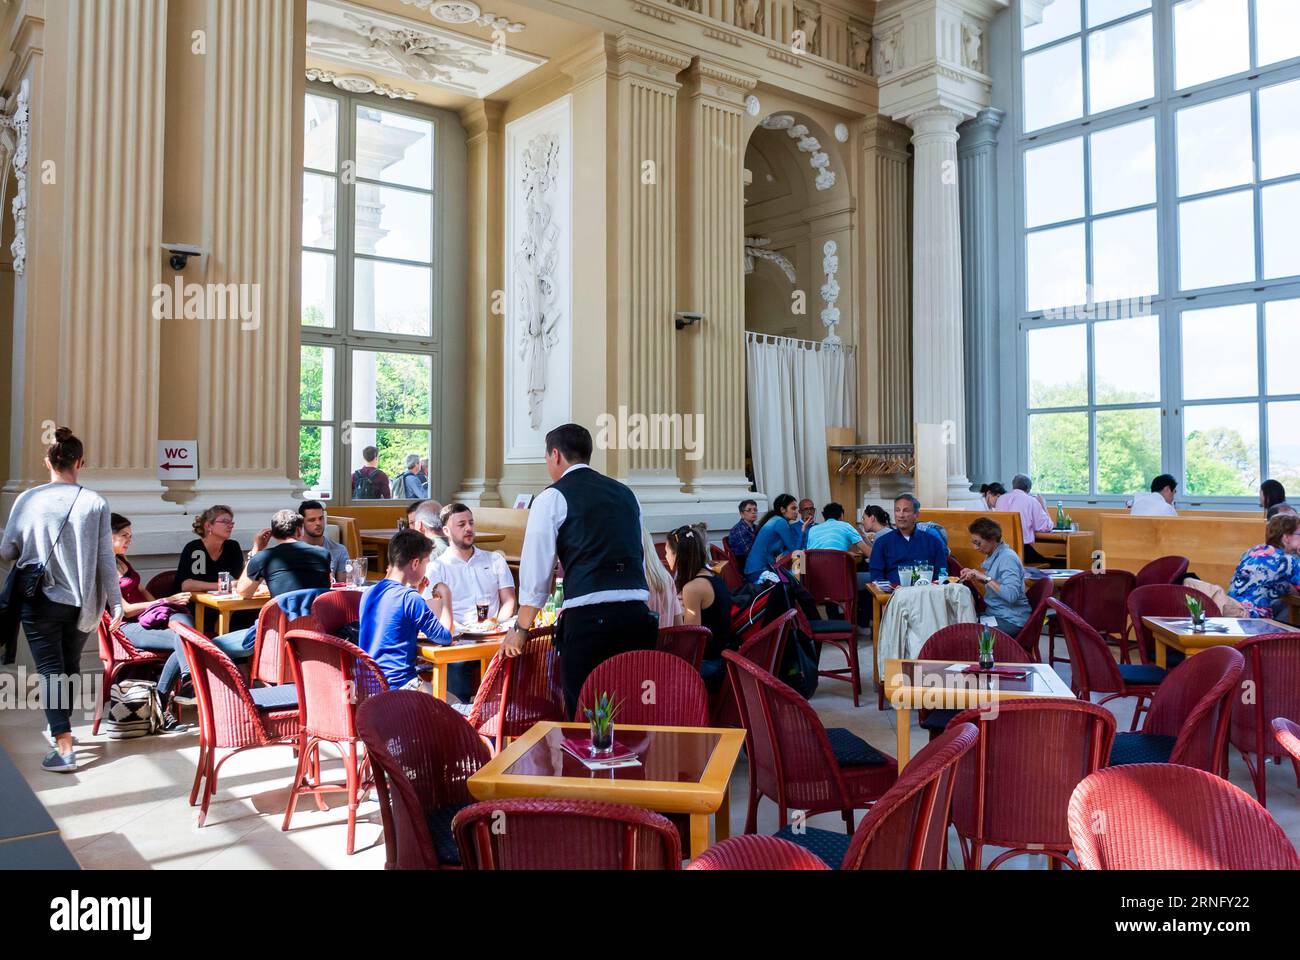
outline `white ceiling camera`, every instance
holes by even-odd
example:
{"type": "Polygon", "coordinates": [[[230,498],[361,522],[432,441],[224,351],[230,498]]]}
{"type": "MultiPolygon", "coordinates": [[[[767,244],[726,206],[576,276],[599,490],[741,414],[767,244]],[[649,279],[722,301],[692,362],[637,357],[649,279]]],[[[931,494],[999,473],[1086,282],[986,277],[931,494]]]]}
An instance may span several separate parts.
{"type": "Polygon", "coordinates": [[[205,252],[201,247],[191,244],[162,242],[163,249],[171,255],[169,262],[172,269],[178,272],[183,271],[187,266],[190,258],[202,257],[205,252]]]}

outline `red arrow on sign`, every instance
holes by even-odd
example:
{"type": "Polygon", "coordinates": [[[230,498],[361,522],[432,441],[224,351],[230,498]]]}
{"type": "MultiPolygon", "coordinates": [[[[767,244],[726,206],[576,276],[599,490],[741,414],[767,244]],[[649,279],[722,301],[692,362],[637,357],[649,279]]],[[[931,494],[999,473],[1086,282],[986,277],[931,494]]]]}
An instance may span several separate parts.
{"type": "Polygon", "coordinates": [[[160,469],[164,469],[168,470],[175,469],[183,469],[192,470],[196,468],[193,465],[187,464],[174,465],[169,463],[164,463],[166,464],[160,465],[160,469]]]}

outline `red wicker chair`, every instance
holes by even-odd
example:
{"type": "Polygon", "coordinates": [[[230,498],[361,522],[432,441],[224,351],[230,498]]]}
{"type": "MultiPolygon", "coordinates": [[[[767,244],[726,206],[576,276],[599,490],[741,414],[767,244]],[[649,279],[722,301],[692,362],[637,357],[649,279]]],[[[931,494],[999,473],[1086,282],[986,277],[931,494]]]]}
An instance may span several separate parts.
{"type": "MultiPolygon", "coordinates": [[[[926,660],[977,661],[979,657],[979,640],[983,625],[976,623],[962,623],[947,626],[935,632],[925,643],[919,653],[917,659],[926,660]]],[[[1015,664],[1032,662],[1032,657],[1011,636],[996,628],[989,628],[994,640],[994,659],[996,663],[1015,664]]],[[[919,725],[929,732],[929,739],[934,740],[947,729],[949,722],[961,711],[920,709],[917,714],[919,725]]]]}
{"type": "MultiPolygon", "coordinates": [[[[1101,573],[1086,572],[1077,574],[1060,586],[1058,599],[1069,607],[1106,640],[1119,645],[1121,662],[1129,663],[1126,601],[1136,582],[1135,576],[1128,571],[1109,570],[1101,573]]],[[[1057,624],[1049,621],[1049,665],[1064,661],[1055,656],[1055,639],[1057,624]]]]}
{"type": "MultiPolygon", "coordinates": [[[[1192,588],[1176,584],[1153,584],[1137,587],[1129,596],[1126,604],[1129,619],[1141,662],[1147,664],[1155,664],[1155,641],[1150,631],[1143,622],[1143,617],[1160,617],[1183,618],[1188,616],[1186,602],[1189,597],[1201,600],[1206,616],[1215,617],[1220,615],[1220,609],[1213,599],[1192,588]]],[[[1175,651],[1170,651],[1170,669],[1182,660],[1183,656],[1175,651]]]]}
{"type": "Polygon", "coordinates": [[[1070,833],[1080,869],[1089,870],[1223,870],[1300,869],[1300,857],[1286,834],[1262,806],[1238,787],[1207,772],[1173,764],[1138,764],[1102,769],[1081,782],[1069,801],[1068,816],[1070,833]]]}
{"type": "Polygon", "coordinates": [[[347,589],[329,591],[322,594],[313,601],[311,608],[311,615],[317,622],[321,631],[334,636],[342,636],[341,631],[346,627],[359,621],[362,591],[347,589]]]}
{"type": "Polygon", "coordinates": [[[1240,751],[1250,772],[1260,804],[1266,806],[1267,759],[1271,756],[1278,764],[1282,760],[1276,742],[1269,734],[1269,723],[1275,717],[1300,718],[1300,634],[1288,632],[1263,635],[1242,640],[1234,646],[1246,657],[1242,681],[1243,694],[1231,700],[1230,743],[1240,751]],[[1248,688],[1253,696],[1243,695],[1248,688]]]}
{"type": "Polygon", "coordinates": [[[691,664],[697,672],[701,668],[708,642],[713,634],[708,627],[696,625],[680,625],[659,628],[657,649],[677,656],[691,664]]]}
{"type": "Polygon", "coordinates": [[[1244,671],[1245,659],[1239,650],[1228,646],[1211,647],[1186,660],[1173,670],[1155,693],[1142,732],[1117,735],[1109,765],[1163,762],[1193,766],[1211,773],[1227,775],[1227,738],[1233,699],[1244,671]]]}
{"type": "MultiPolygon", "coordinates": [[[[793,631],[798,612],[791,608],[743,643],[739,649],[738,654],[770,673],[775,674],[782,660],[788,640],[793,631]]],[[[729,670],[727,676],[711,706],[711,727],[742,727],[740,710],[729,670]]]]}
{"type": "Polygon", "coordinates": [[[850,682],[855,707],[859,706],[861,687],[857,641],[857,606],[858,596],[856,559],[850,553],[838,550],[810,549],[805,552],[806,571],[803,584],[817,604],[835,604],[840,609],[842,619],[810,621],[814,642],[832,646],[846,657],[847,667],[819,671],[820,676],[850,682]]]}
{"type": "Polygon", "coordinates": [[[1136,574],[1135,587],[1139,588],[1151,585],[1170,585],[1177,584],[1180,578],[1187,573],[1190,562],[1186,557],[1170,555],[1158,558],[1147,563],[1136,574]]]}
{"type": "Polygon", "coordinates": [[[725,555],[726,563],[722,568],[721,575],[728,589],[734,593],[745,585],[743,569],[736,556],[732,550],[728,536],[723,536],[722,541],[722,548],[725,555]]]}
{"type": "Polygon", "coordinates": [[[435,869],[460,865],[460,854],[450,825],[455,814],[474,802],[467,785],[469,777],[491,759],[487,746],[456,710],[439,700],[416,690],[382,692],[359,704],[356,715],[356,729],[365,747],[379,797],[386,852],[386,869],[435,869]]]}
{"type": "Polygon", "coordinates": [[[1115,718],[1107,710],[1089,702],[1057,699],[1025,699],[998,703],[996,715],[976,708],[959,713],[953,724],[981,722],[979,745],[959,766],[952,804],[952,822],[958,834],[966,869],[982,869],[983,848],[988,845],[1010,848],[988,864],[991,871],[1015,856],[1036,853],[1047,855],[1054,870],[1061,864],[1073,866],[1068,856],[1072,843],[1065,814],[1070,796],[1081,780],[1106,764],[1115,735],[1115,718]]]}
{"type": "Polygon", "coordinates": [[[1053,581],[1047,577],[1042,577],[1030,585],[1025,592],[1032,612],[1024,625],[1016,634],[1015,640],[1030,656],[1032,662],[1041,662],[1040,647],[1043,629],[1048,609],[1048,601],[1053,595],[1053,581]]]}
{"type": "Polygon", "coordinates": [[[676,828],[661,814],[631,806],[577,800],[509,799],[473,804],[455,815],[453,829],[466,870],[677,870],[681,868],[681,846],[676,828]]]}
{"type": "Polygon", "coordinates": [[[585,680],[579,696],[579,715],[583,706],[591,706],[600,694],[609,693],[622,703],[618,716],[619,722],[634,725],[704,727],[709,724],[708,693],[698,671],[679,657],[669,653],[645,650],[622,653],[601,662],[585,680]],[[652,693],[649,704],[645,698],[652,693]]]}
{"type": "Polygon", "coordinates": [[[794,690],[736,652],[723,651],[732,682],[737,692],[749,763],[749,797],[746,833],[755,833],[759,798],[766,795],[777,803],[783,828],[788,822],[788,811],[795,808],[810,815],[840,810],[848,833],[853,833],[854,810],[868,808],[897,780],[897,762],[845,728],[825,728],[815,710],[794,690]]]}
{"type": "Polygon", "coordinates": [[[1298,785],[1300,785],[1300,726],[1285,718],[1276,718],[1271,722],[1274,736],[1279,745],[1290,755],[1297,778],[1298,785]]]}
{"type": "Polygon", "coordinates": [[[566,719],[557,652],[552,643],[553,627],[531,630],[524,651],[517,657],[507,658],[498,653],[489,664],[474,699],[468,721],[497,754],[503,749],[507,740],[520,736],[538,722],[546,720],[561,721],[566,719]]]}
{"type": "Polygon", "coordinates": [[[193,807],[203,787],[198,827],[204,826],[211,798],[215,794],[220,767],[234,755],[249,749],[277,745],[292,746],[299,738],[299,712],[296,703],[287,709],[280,701],[282,692],[271,688],[249,690],[238,669],[228,656],[194,629],[175,621],[169,626],[180,638],[191,672],[199,719],[200,749],[196,774],[189,801],[193,807]],[[216,762],[216,750],[229,748],[231,752],[216,762]]]}
{"type": "Polygon", "coordinates": [[[92,735],[98,735],[104,709],[110,700],[112,685],[126,673],[138,671],[154,674],[160,672],[170,655],[164,652],[138,650],[121,630],[110,631],[111,618],[104,613],[97,629],[99,656],[104,667],[103,683],[96,703],[92,735]]]}
{"type": "Polygon", "coordinates": [[[292,672],[286,655],[285,638],[291,623],[288,615],[275,601],[264,604],[258,616],[255,643],[250,663],[250,686],[260,682],[266,685],[280,685],[292,682],[292,672]]]}
{"type": "Polygon", "coordinates": [[[1071,688],[1079,698],[1090,701],[1093,693],[1105,694],[1098,704],[1104,704],[1116,698],[1136,697],[1138,701],[1134,709],[1130,731],[1136,730],[1147,703],[1165,681],[1166,672],[1152,664],[1117,664],[1101,634],[1063,602],[1053,598],[1048,601],[1050,607],[1055,610],[1069,649],[1070,677],[1071,688]]]}
{"type": "Polygon", "coordinates": [[[794,871],[831,869],[822,859],[810,851],[792,842],[776,837],[752,834],[729,838],[711,847],[687,866],[686,870],[729,871],[794,871]]]}
{"type": "Polygon", "coordinates": [[[166,571],[156,575],[150,579],[145,587],[146,592],[156,600],[164,599],[174,594],[175,578],[175,571],[166,571]]]}
{"type": "Polygon", "coordinates": [[[300,796],[311,793],[321,811],[328,809],[320,794],[345,791],[348,803],[347,853],[351,856],[355,850],[356,813],[361,799],[370,789],[372,779],[358,749],[360,741],[356,728],[357,705],[389,688],[385,678],[373,660],[351,642],[320,632],[292,628],[285,639],[299,704],[298,763],[281,830],[287,831],[300,796]],[[337,745],[344,759],[346,779],[344,783],[322,783],[320,773],[320,747],[323,742],[337,745]]]}

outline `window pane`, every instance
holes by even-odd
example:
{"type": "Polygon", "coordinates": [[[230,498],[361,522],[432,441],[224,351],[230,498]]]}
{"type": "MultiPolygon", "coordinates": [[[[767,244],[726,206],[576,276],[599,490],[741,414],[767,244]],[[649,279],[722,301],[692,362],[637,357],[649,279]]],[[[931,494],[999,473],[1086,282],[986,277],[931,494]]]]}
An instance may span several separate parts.
{"type": "Polygon", "coordinates": [[[1293,181],[1262,189],[1261,194],[1263,225],[1264,262],[1263,267],[1265,278],[1276,278],[1300,274],[1300,233],[1296,230],[1300,221],[1300,181],[1293,181]]]}
{"type": "Polygon", "coordinates": [[[1025,131],[1031,131],[1080,117],[1083,111],[1082,82],[1082,69],[1080,59],[1080,40],[1071,41],[1025,57],[1023,63],[1024,100],[1025,104],[1025,131]]]}
{"type": "Polygon", "coordinates": [[[1154,94],[1153,44],[1151,16],[1145,16],[1089,34],[1089,112],[1096,113],[1151,98],[1154,94]]]}
{"type": "Polygon", "coordinates": [[[430,122],[366,106],[358,106],[356,110],[357,126],[357,174],[361,178],[425,189],[432,188],[432,158],[433,126],[430,122]]]}
{"type": "Polygon", "coordinates": [[[1087,405],[1088,399],[1086,373],[1086,324],[1075,324],[1031,330],[1026,335],[1027,358],[1029,370],[1029,408],[1049,408],[1087,405]]]}
{"type": "Polygon", "coordinates": [[[419,424],[431,421],[432,359],[427,355],[355,351],[352,358],[352,420],[357,423],[419,424]]]}
{"type": "Polygon", "coordinates": [[[1063,142],[1025,151],[1026,202],[1026,226],[1031,227],[1080,218],[1084,215],[1083,160],[1083,138],[1075,138],[1063,142]]]}
{"type": "Polygon", "coordinates": [[[1156,202],[1154,119],[1148,119],[1092,134],[1090,143],[1091,155],[1092,213],[1097,214],[1156,202]]]}
{"type": "Polygon", "coordinates": [[[1162,473],[1160,410],[1152,409],[1104,411],[1096,413],[1096,435],[1098,482],[1097,493],[1124,494],[1147,489],[1151,479],[1162,473]]]}
{"type": "Polygon", "coordinates": [[[1138,11],[1150,9],[1152,0],[1088,0],[1087,7],[1087,22],[1090,27],[1096,26],[1138,11]]]}
{"type": "Polygon", "coordinates": [[[307,94],[305,104],[304,166],[311,168],[337,172],[338,126],[338,103],[334,99],[307,94]]]}
{"type": "Polygon", "coordinates": [[[1152,209],[1100,219],[1093,222],[1093,300],[1100,303],[1158,293],[1158,277],[1156,211],[1152,209]]]}
{"type": "Polygon", "coordinates": [[[334,349],[327,347],[303,344],[301,348],[300,375],[300,419],[305,420],[332,420],[334,415],[334,349]]]}
{"type": "Polygon", "coordinates": [[[1180,272],[1181,288],[1186,290],[1255,280],[1253,204],[1253,195],[1250,190],[1181,204],[1179,214],[1180,272]]]}
{"type": "Polygon", "coordinates": [[[309,173],[304,175],[303,220],[303,246],[332,250],[335,246],[336,199],[337,194],[336,179],[309,173]]]}
{"type": "Polygon", "coordinates": [[[431,284],[433,275],[430,268],[380,262],[359,258],[355,263],[354,278],[354,323],[357,330],[428,337],[432,330],[431,284]]]}
{"type": "Polygon", "coordinates": [[[1249,68],[1249,33],[1247,0],[1184,0],[1174,7],[1176,85],[1179,89],[1243,71],[1249,68]]]}
{"type": "MultiPolygon", "coordinates": [[[[1260,179],[1267,180],[1300,172],[1300,80],[1261,89],[1259,93],[1259,112],[1261,163],[1260,179]]],[[[1300,12],[1300,2],[1295,8],[1300,12]]]]}
{"type": "Polygon", "coordinates": [[[1267,392],[1271,395],[1300,394],[1300,300],[1273,301],[1265,305],[1267,392]]]}
{"type": "Polygon", "coordinates": [[[1160,344],[1159,319],[1155,316],[1141,316],[1094,323],[1095,383],[1096,403],[1102,404],[1156,401],[1160,400],[1160,344]]]}
{"type": "Polygon", "coordinates": [[[430,195],[360,183],[357,187],[355,235],[355,252],[396,259],[430,262],[432,246],[432,199],[430,195]]]}
{"type": "Polygon", "coordinates": [[[1040,231],[1027,235],[1027,308],[1033,310],[1082,304],[1086,299],[1085,248],[1084,225],[1076,225],[1040,231]]]}
{"type": "Polygon", "coordinates": [[[336,293],[335,270],[335,259],[334,255],[305,251],[302,255],[302,326],[331,328],[335,326],[335,299],[336,293]]]}
{"type": "Polygon", "coordinates": [[[1178,161],[1178,187],[1180,197],[1250,182],[1254,173],[1252,150],[1251,111],[1249,93],[1236,96],[1179,111],[1177,115],[1178,161]]]}
{"type": "Polygon", "coordinates": [[[1078,32],[1080,28],[1080,7],[1079,0],[1056,0],[1043,10],[1041,23],[1023,28],[1023,48],[1026,50],[1078,32]]]}
{"type": "Polygon", "coordinates": [[[1218,398],[1255,395],[1258,387],[1256,307],[1249,303],[1219,308],[1187,311],[1182,314],[1183,395],[1185,399],[1218,398]]]}
{"type": "Polygon", "coordinates": [[[1268,406],[1268,421],[1269,455],[1268,476],[1280,482],[1289,489],[1300,487],[1300,402],[1273,403],[1268,406]]]}
{"type": "Polygon", "coordinates": [[[1184,409],[1185,429],[1185,484],[1187,493],[1220,496],[1255,496],[1259,481],[1259,444],[1258,405],[1254,403],[1189,407],[1184,409]]]}
{"type": "Polygon", "coordinates": [[[1257,61],[1260,66],[1300,56],[1300,4],[1293,0],[1256,0],[1257,31],[1257,61]]]}
{"type": "Polygon", "coordinates": [[[316,499],[321,492],[332,493],[333,481],[333,427],[305,426],[299,430],[299,466],[301,481],[306,487],[305,499],[316,499]]]}
{"type": "Polygon", "coordinates": [[[1029,416],[1030,474],[1034,477],[1036,488],[1046,494],[1087,493],[1089,485],[1088,430],[1088,413],[1073,413],[1043,414],[1029,416]]]}

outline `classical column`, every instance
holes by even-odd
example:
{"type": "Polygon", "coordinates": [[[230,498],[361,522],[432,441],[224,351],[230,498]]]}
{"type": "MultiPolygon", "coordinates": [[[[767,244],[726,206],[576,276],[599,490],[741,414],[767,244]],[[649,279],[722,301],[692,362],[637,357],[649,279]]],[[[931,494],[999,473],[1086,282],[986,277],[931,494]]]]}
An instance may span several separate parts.
{"type": "Polygon", "coordinates": [[[989,107],[959,127],[960,195],[964,289],[965,355],[968,473],[976,481],[994,476],[999,470],[997,344],[999,301],[997,251],[997,138],[1004,112],[989,107]]]}
{"type": "Polygon", "coordinates": [[[732,508],[750,492],[744,471],[746,391],[744,357],[744,99],[758,79],[698,57],[687,76],[682,124],[684,169],[680,194],[682,273],[677,302],[682,310],[702,313],[702,321],[677,334],[683,417],[696,425],[695,452],[679,454],[678,464],[689,484],[688,492],[701,499],[725,502],[732,508]]]}
{"type": "Polygon", "coordinates": [[[467,244],[469,267],[467,278],[466,341],[467,383],[481,385],[465,393],[465,478],[455,499],[478,506],[499,506],[502,502],[499,489],[502,465],[502,399],[500,390],[491,387],[502,382],[502,317],[493,313],[494,291],[502,289],[502,242],[503,218],[501,121],[504,105],[488,101],[477,101],[462,109],[460,116],[468,135],[468,223],[467,244]]]}

